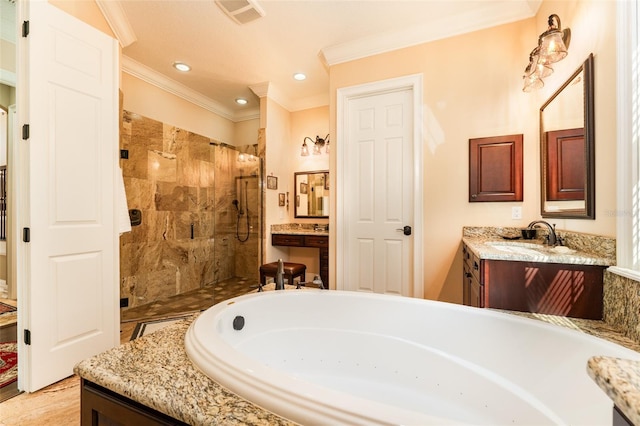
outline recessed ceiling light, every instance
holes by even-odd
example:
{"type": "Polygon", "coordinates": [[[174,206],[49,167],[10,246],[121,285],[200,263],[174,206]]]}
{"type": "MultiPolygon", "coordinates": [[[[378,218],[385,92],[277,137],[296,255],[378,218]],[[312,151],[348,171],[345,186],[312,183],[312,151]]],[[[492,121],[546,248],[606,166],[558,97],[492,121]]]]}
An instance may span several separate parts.
{"type": "Polygon", "coordinates": [[[236,98],[235,101],[237,104],[242,105],[246,105],[248,103],[247,99],[241,98],[236,98]]]}
{"type": "Polygon", "coordinates": [[[185,72],[187,72],[191,70],[191,68],[188,64],[181,62],[174,62],[173,65],[173,67],[180,71],[185,72]]]}
{"type": "Polygon", "coordinates": [[[294,73],[293,77],[295,80],[302,81],[306,79],[306,75],[303,73],[298,72],[300,73],[294,73]]]}

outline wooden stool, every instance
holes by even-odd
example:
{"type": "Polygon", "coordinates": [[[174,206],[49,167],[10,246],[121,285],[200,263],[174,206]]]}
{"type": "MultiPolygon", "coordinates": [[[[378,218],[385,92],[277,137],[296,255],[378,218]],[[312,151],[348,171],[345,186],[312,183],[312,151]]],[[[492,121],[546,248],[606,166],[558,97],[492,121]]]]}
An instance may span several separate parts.
{"type": "MultiPolygon", "coordinates": [[[[289,285],[292,285],[294,278],[299,277],[301,282],[304,282],[306,270],[306,265],[297,263],[284,262],[284,276],[287,280],[289,285]]],[[[266,285],[266,277],[276,277],[278,262],[271,262],[271,263],[260,265],[260,281],[262,285],[266,285]]]]}

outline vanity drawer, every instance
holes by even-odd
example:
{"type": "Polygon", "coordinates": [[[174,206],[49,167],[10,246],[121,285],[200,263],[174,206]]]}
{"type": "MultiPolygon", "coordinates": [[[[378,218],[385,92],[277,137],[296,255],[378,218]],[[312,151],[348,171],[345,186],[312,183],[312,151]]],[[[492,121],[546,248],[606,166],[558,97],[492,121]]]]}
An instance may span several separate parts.
{"type": "Polygon", "coordinates": [[[480,282],[480,275],[481,261],[479,257],[465,245],[463,245],[463,262],[466,264],[468,269],[475,279],[480,282]]]}
{"type": "Polygon", "coordinates": [[[310,247],[328,248],[328,237],[326,236],[304,236],[304,238],[305,246],[310,247]]]}
{"type": "Polygon", "coordinates": [[[272,245],[291,246],[298,246],[300,247],[305,246],[305,237],[301,235],[281,234],[272,234],[272,245]]]}

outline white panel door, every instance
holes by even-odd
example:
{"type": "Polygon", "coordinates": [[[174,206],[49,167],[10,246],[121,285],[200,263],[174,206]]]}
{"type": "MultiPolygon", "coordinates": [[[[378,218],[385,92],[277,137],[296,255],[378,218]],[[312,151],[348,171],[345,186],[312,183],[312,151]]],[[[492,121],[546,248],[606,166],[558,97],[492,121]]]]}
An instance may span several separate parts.
{"type": "Polygon", "coordinates": [[[403,234],[404,226],[413,226],[414,195],[413,186],[413,94],[411,89],[403,89],[349,100],[347,108],[348,118],[347,140],[345,150],[344,195],[346,227],[347,252],[345,289],[412,296],[413,279],[413,236],[403,234]]]}
{"type": "Polygon", "coordinates": [[[25,210],[20,212],[21,226],[30,228],[30,242],[25,242],[23,248],[27,256],[19,283],[26,289],[19,301],[26,314],[20,328],[30,330],[31,345],[22,343],[20,357],[28,364],[21,371],[21,389],[34,391],[70,375],[77,362],[118,344],[119,327],[118,294],[118,238],[114,218],[114,186],[117,163],[118,111],[117,41],[43,1],[31,1],[29,5],[30,34],[24,42],[27,54],[26,86],[19,80],[18,87],[27,87],[26,117],[20,123],[30,123],[27,155],[29,159],[28,182],[25,210]]]}

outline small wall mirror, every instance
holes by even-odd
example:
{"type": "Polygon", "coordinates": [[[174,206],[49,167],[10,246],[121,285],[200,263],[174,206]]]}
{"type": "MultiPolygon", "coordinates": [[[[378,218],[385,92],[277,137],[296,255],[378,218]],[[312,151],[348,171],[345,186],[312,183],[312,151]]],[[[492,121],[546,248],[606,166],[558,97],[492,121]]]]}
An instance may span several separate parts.
{"type": "Polygon", "coordinates": [[[591,54],[579,68],[550,98],[540,109],[541,171],[541,217],[554,217],[595,219],[595,148],[593,55],[591,54]]]}
{"type": "Polygon", "coordinates": [[[295,218],[329,218],[329,172],[325,170],[323,171],[301,172],[294,173],[295,196],[294,205],[295,218]]]}

